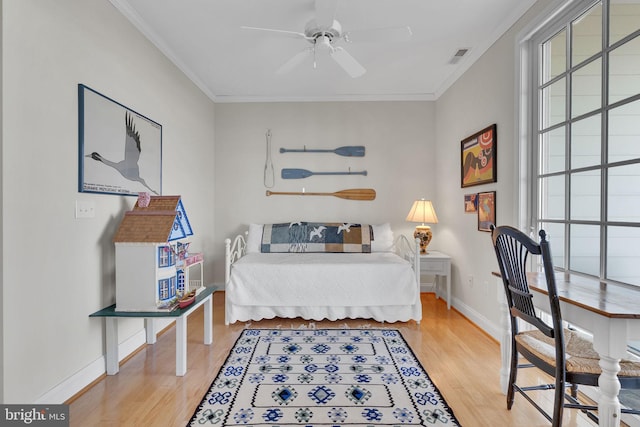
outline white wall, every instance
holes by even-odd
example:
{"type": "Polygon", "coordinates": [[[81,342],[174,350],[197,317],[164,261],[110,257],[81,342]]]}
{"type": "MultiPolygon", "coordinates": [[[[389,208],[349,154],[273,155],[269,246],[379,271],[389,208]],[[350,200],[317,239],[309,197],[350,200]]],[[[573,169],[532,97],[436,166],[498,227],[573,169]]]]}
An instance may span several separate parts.
{"type": "MultiPolygon", "coordinates": [[[[77,192],[78,168],[78,116],[77,83],[83,83],[163,125],[163,194],[181,194],[195,233],[192,248],[205,251],[205,281],[212,282],[212,249],[220,243],[214,239],[214,105],[106,0],[6,1],[2,4],[2,231],[3,237],[2,294],[2,402],[21,403],[65,400],[69,390],[77,391],[91,380],[82,374],[98,365],[104,373],[104,327],[101,319],[89,319],[88,314],[114,302],[114,248],[111,240],[123,211],[130,209],[136,198],[77,192]],[[96,204],[96,218],[75,220],[74,213],[75,200],[90,200],[96,204]]],[[[120,321],[120,339],[124,341],[141,333],[142,321],[120,321]]]]}
{"type": "MultiPolygon", "coordinates": [[[[224,276],[224,239],[244,231],[250,223],[286,222],[292,220],[343,221],[369,223],[390,222],[395,232],[412,236],[415,225],[404,221],[413,201],[422,197],[434,199],[436,193],[435,116],[434,102],[311,102],[307,103],[270,103],[216,104],[216,211],[215,234],[216,282],[222,283],[224,276]],[[333,192],[351,188],[374,188],[378,194],[374,201],[354,201],[325,196],[266,196],[263,178],[266,150],[266,130],[272,131],[272,156],[276,173],[275,191],[333,192]],[[313,171],[342,171],[350,168],[354,171],[367,170],[368,176],[314,176],[303,179],[285,180],[280,178],[281,168],[301,168],[313,171]],[[366,150],[364,158],[344,157],[333,154],[279,153],[280,148],[296,149],[307,148],[333,149],[350,145],[364,145],[366,150]]],[[[443,243],[435,224],[432,248],[436,248],[443,243]]]]}
{"type": "Polygon", "coordinates": [[[438,161],[437,165],[440,235],[444,243],[443,250],[453,257],[452,283],[454,306],[497,339],[499,323],[498,294],[504,291],[497,288],[495,277],[491,276],[491,271],[498,271],[489,233],[477,231],[477,216],[463,213],[463,199],[465,194],[487,191],[496,191],[496,221],[499,226],[505,224],[518,226],[518,188],[519,184],[518,155],[516,86],[518,82],[516,74],[516,39],[523,26],[547,7],[550,1],[542,0],[536,3],[519,22],[508,31],[453,85],[437,101],[437,140],[438,161]],[[497,123],[497,183],[460,188],[460,140],[494,123],[497,123]],[[473,279],[473,287],[467,283],[470,275],[473,279]]]}

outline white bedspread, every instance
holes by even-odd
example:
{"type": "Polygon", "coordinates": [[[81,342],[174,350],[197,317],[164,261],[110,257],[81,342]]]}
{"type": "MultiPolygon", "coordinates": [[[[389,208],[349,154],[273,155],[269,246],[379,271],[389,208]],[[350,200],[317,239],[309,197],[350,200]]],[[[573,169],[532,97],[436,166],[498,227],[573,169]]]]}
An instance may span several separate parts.
{"type": "Polygon", "coordinates": [[[381,252],[368,254],[352,253],[347,254],[321,253],[248,253],[233,264],[226,292],[229,303],[239,306],[269,306],[273,307],[328,306],[368,307],[375,306],[399,306],[420,305],[419,291],[414,272],[409,262],[392,253],[381,252]]]}

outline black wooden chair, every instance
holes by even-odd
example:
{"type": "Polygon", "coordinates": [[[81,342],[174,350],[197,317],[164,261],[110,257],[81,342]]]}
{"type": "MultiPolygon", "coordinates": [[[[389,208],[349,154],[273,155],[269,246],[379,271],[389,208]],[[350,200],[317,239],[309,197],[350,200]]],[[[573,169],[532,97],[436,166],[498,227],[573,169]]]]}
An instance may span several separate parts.
{"type": "MultiPolygon", "coordinates": [[[[567,327],[563,322],[556,285],[553,265],[549,245],[544,230],[539,231],[540,243],[536,242],[515,228],[507,226],[491,226],[492,238],[506,295],[510,316],[511,338],[511,349],[510,372],[507,399],[507,409],[511,409],[517,391],[550,421],[553,427],[561,427],[564,408],[573,408],[582,410],[597,423],[596,407],[578,402],[577,385],[597,386],[600,373],[599,358],[588,335],[567,327]],[[550,324],[542,319],[534,307],[527,279],[529,254],[541,257],[548,289],[550,324]],[[518,367],[537,367],[554,378],[553,383],[529,386],[516,385],[518,367]],[[552,416],[537,403],[529,392],[534,390],[556,390],[552,416]],[[531,330],[519,331],[518,318],[532,326],[531,330]],[[519,365],[519,355],[523,356],[529,363],[519,365]]],[[[640,388],[640,362],[630,354],[629,360],[621,360],[620,365],[621,369],[618,376],[622,388],[636,389],[640,388]]],[[[631,409],[623,409],[623,413],[640,413],[640,411],[631,409]]]]}

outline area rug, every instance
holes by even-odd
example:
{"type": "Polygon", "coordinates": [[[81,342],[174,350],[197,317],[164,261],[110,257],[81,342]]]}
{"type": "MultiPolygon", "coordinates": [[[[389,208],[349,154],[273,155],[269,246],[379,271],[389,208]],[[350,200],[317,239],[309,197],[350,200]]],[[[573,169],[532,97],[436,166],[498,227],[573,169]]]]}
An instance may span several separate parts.
{"type": "Polygon", "coordinates": [[[349,425],[378,426],[433,426],[460,426],[454,415],[398,330],[394,329],[245,329],[235,344],[217,376],[189,422],[189,426],[215,425],[220,426],[344,426],[349,425]]]}

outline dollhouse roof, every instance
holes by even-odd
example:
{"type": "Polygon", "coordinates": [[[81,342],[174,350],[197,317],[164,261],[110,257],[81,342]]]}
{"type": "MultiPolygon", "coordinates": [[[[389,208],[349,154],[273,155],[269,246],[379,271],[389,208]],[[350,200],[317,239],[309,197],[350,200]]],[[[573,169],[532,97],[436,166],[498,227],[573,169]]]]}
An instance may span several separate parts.
{"type": "Polygon", "coordinates": [[[118,229],[113,239],[114,243],[164,243],[186,237],[193,234],[189,221],[179,196],[152,196],[147,207],[140,207],[137,202],[132,211],[126,212],[118,229]]]}
{"type": "Polygon", "coordinates": [[[180,201],[180,196],[151,196],[147,207],[140,207],[137,201],[133,209],[135,211],[141,211],[145,212],[152,211],[175,211],[180,201]]]}

